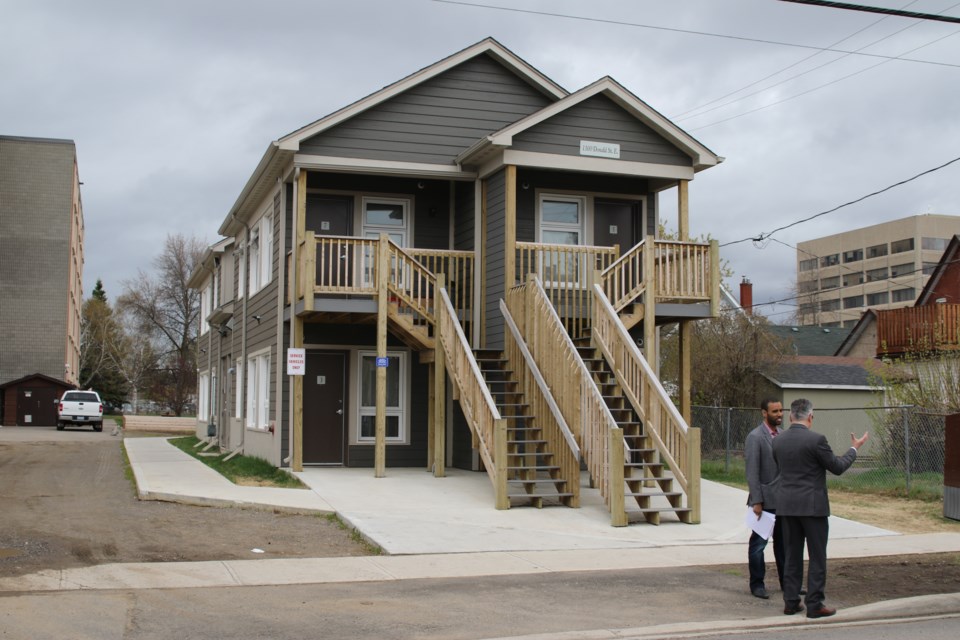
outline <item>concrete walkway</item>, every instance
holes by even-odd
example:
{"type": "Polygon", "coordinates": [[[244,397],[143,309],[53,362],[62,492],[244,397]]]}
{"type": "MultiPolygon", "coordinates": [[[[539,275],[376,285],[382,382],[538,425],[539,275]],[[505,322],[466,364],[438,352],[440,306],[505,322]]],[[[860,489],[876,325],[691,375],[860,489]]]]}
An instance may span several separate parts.
{"type": "MultiPolygon", "coordinates": [[[[422,469],[387,469],[388,478],[375,479],[369,469],[313,468],[297,474],[311,489],[281,489],[237,486],[161,438],[125,438],[124,442],[142,497],[188,503],[311,512],[335,512],[390,555],[364,557],[120,564],[102,565],[0,579],[0,591],[14,592],[95,589],[139,589],[307,584],[594,571],[744,563],[748,533],[743,523],[745,492],[704,480],[702,524],[693,526],[670,520],[658,526],[638,524],[623,528],[612,528],[598,495],[584,488],[582,509],[563,508],[494,510],[492,489],[486,474],[452,470],[447,478],[436,478],[422,469]]],[[[834,558],[960,551],[960,533],[905,535],[832,516],[830,554],[834,558]]],[[[909,600],[920,615],[960,612],[960,594],[909,600]]],[[[876,619],[880,604],[846,610],[842,620],[851,621],[860,609],[876,619]]],[[[573,637],[631,637],[622,630],[598,630],[573,637]]],[[[770,628],[793,623],[782,616],[766,620],[770,628]]],[[[904,603],[887,608],[904,617],[904,603]]],[[[753,620],[751,628],[765,623],[753,620]]]]}

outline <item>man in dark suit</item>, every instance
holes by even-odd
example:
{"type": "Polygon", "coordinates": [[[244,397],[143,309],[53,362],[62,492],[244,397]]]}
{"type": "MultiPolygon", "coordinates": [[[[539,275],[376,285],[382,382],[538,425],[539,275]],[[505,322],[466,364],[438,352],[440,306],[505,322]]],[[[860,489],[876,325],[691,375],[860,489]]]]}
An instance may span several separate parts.
{"type": "Polygon", "coordinates": [[[783,584],[784,614],[791,615],[804,610],[800,602],[800,591],[803,569],[803,544],[807,546],[809,561],[806,603],[808,618],[819,618],[834,615],[837,609],[824,606],[824,591],[826,580],[829,503],[826,481],[826,470],[838,476],[848,469],[856,459],[858,450],[867,441],[868,433],[857,439],[851,432],[851,447],[843,456],[837,457],[830,447],[825,436],[812,431],[813,407],[809,400],[803,398],[792,401],[790,413],[791,427],[773,440],[773,453],[779,468],[779,484],[777,496],[777,518],[781,520],[785,549],[785,560],[783,584]]]}
{"type": "MultiPolygon", "coordinates": [[[[773,456],[773,441],[781,432],[780,427],[783,415],[782,402],[773,398],[765,398],[760,405],[763,422],[747,435],[744,448],[746,477],[749,491],[747,505],[752,508],[758,519],[763,511],[776,513],[775,481],[779,472],[773,456]]],[[[755,597],[766,599],[770,598],[764,583],[766,566],[764,556],[767,540],[755,532],[751,532],[748,547],[749,584],[751,592],[755,597]]],[[[783,589],[783,575],[784,549],[780,520],[776,519],[772,536],[774,553],[781,590],[783,589]]]]}

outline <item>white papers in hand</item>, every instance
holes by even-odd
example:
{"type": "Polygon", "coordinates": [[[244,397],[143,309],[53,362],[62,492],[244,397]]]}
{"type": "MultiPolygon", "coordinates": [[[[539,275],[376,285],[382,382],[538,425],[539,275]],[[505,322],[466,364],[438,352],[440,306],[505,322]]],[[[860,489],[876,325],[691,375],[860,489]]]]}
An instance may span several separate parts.
{"type": "Polygon", "coordinates": [[[766,511],[762,511],[759,520],[754,512],[752,507],[748,507],[745,517],[745,525],[758,535],[768,541],[772,534],[776,516],[772,513],[766,511]]]}

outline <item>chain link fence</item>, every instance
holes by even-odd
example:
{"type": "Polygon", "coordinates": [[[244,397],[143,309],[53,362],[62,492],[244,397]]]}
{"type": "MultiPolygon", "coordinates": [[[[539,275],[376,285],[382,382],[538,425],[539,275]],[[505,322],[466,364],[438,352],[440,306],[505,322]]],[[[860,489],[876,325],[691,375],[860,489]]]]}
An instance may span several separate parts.
{"type": "MultiPolygon", "coordinates": [[[[814,430],[826,435],[831,446],[839,456],[849,445],[851,431],[858,436],[869,430],[870,437],[866,445],[862,448],[854,465],[841,476],[827,475],[829,486],[863,492],[902,494],[931,498],[943,495],[943,484],[945,415],[930,413],[913,406],[830,409],[815,408],[814,430]]],[[[702,457],[704,463],[723,470],[724,475],[743,477],[745,439],[750,431],[761,423],[761,410],[748,408],[693,406],[691,419],[693,426],[701,429],[702,457]]],[[[788,416],[785,412],[783,426],[788,426],[788,416]]]]}

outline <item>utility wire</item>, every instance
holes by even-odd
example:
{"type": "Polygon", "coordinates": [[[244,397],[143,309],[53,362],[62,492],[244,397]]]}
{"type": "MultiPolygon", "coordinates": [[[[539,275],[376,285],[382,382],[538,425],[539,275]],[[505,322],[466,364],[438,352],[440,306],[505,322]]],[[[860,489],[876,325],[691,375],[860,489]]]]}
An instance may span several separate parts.
{"type": "Polygon", "coordinates": [[[824,7],[883,14],[885,15],[912,18],[920,20],[926,20],[939,21],[953,23],[960,23],[960,17],[956,17],[925,13],[900,10],[888,8],[853,4],[824,0],[781,0],[779,1],[786,2],[824,7]]]}
{"type": "Polygon", "coordinates": [[[867,199],[908,183],[921,177],[940,170],[950,165],[960,161],[960,156],[938,166],[924,171],[914,176],[890,185],[884,188],[824,211],[818,213],[808,217],[777,228],[769,232],[763,232],[757,236],[748,237],[738,240],[725,243],[718,245],[721,247],[737,244],[748,241],[758,242],[762,243],[776,233],[781,231],[863,201],[867,199]]]}
{"type": "Polygon", "coordinates": [[[647,29],[733,40],[830,52],[852,54],[861,56],[956,68],[960,68],[960,64],[883,55],[817,46],[732,35],[630,22],[550,12],[482,4],[455,0],[431,0],[432,2],[491,10],[543,16],[647,29]]]}

